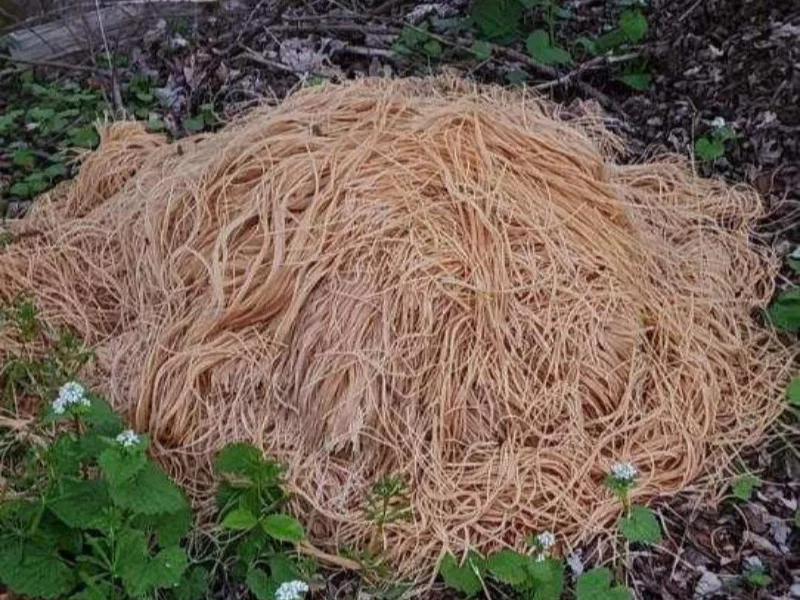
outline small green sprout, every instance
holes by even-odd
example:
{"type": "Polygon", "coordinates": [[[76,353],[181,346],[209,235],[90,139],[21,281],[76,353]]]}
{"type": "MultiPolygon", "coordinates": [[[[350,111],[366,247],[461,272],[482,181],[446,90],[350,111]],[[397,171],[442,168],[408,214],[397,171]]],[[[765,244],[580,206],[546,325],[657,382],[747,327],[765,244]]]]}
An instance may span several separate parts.
{"type": "Polygon", "coordinates": [[[365,512],[368,519],[376,525],[376,531],[369,545],[369,550],[374,554],[378,552],[382,542],[385,526],[394,522],[410,518],[411,514],[408,485],[401,475],[394,474],[383,477],[372,486],[366,498],[365,512]]]}
{"type": "Polygon", "coordinates": [[[745,561],[745,571],[744,575],[746,582],[755,587],[766,587],[771,583],[772,579],[766,572],[766,570],[761,560],[757,557],[748,557],[745,561]]]}
{"type": "Polygon", "coordinates": [[[712,162],[724,156],[725,152],[725,142],[739,138],[732,126],[728,125],[722,117],[717,117],[711,121],[711,132],[697,139],[694,146],[695,154],[700,160],[712,162]]]}

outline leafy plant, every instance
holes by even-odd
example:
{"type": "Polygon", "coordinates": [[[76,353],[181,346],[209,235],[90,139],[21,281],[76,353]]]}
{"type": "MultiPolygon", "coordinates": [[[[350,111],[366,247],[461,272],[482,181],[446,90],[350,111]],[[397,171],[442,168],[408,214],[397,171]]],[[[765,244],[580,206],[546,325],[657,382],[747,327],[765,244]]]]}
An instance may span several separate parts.
{"type": "Polygon", "coordinates": [[[772,581],[772,577],[768,575],[761,560],[756,557],[752,557],[747,563],[745,570],[744,577],[745,581],[754,587],[767,587],[772,581]]]}
{"type": "Polygon", "coordinates": [[[377,528],[370,544],[370,550],[373,554],[378,552],[386,525],[398,521],[410,518],[411,514],[408,485],[401,475],[389,475],[382,478],[372,486],[367,496],[364,510],[367,517],[377,528]]]}
{"type": "Polygon", "coordinates": [[[208,103],[200,106],[198,113],[194,116],[183,119],[183,127],[188,134],[193,134],[212,129],[221,123],[214,111],[214,104],[208,103]]]}
{"type": "Polygon", "coordinates": [[[796,407],[800,407],[800,377],[794,377],[791,381],[787,389],[786,395],[789,405],[796,407]]]}
{"type": "Polygon", "coordinates": [[[731,490],[735,498],[745,501],[750,499],[755,489],[760,488],[762,485],[761,479],[751,473],[747,473],[737,477],[732,481],[731,490]]]}
{"type": "Polygon", "coordinates": [[[660,526],[652,510],[644,506],[638,505],[632,505],[628,515],[620,520],[619,527],[620,533],[630,542],[634,542],[654,544],[660,543],[662,538],[660,526]]]}
{"type": "Polygon", "coordinates": [[[727,142],[738,138],[732,127],[725,125],[723,119],[715,120],[712,126],[712,130],[707,134],[697,139],[694,146],[695,154],[700,160],[707,161],[714,161],[724,156],[727,142]]]}
{"type": "Polygon", "coordinates": [[[468,597],[476,596],[483,588],[483,576],[486,570],[485,559],[471,550],[461,563],[450,553],[446,554],[439,563],[439,573],[446,585],[468,597]]]}
{"type": "Polygon", "coordinates": [[[800,332],[800,287],[791,287],[779,293],[777,297],[769,307],[767,311],[767,318],[775,327],[791,333],[796,333],[800,332]]]}
{"type": "Polygon", "coordinates": [[[220,527],[232,534],[226,546],[226,554],[234,560],[233,573],[242,575],[250,591],[260,600],[272,600],[281,584],[309,579],[316,567],[312,562],[300,559],[292,549],[306,538],[302,524],[293,517],[278,510],[288,498],[283,488],[283,466],[265,459],[259,449],[247,443],[239,442],[226,446],[217,456],[214,463],[215,472],[221,479],[217,493],[220,527]]]}
{"type": "Polygon", "coordinates": [[[610,570],[606,568],[595,568],[579,576],[576,582],[576,600],[630,600],[631,596],[629,591],[626,587],[613,584],[613,577],[610,570]]]}

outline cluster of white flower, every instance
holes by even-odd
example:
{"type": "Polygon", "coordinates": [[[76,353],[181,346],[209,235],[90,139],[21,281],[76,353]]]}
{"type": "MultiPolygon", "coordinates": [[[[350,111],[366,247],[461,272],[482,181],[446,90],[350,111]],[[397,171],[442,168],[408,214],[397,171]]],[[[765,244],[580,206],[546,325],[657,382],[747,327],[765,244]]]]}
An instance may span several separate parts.
{"type": "Polygon", "coordinates": [[[720,129],[726,126],[726,122],[724,118],[720,116],[716,116],[711,122],[711,126],[716,129],[720,129]]]}
{"type": "Polygon", "coordinates": [[[70,382],[65,384],[60,388],[58,396],[51,404],[54,413],[60,415],[64,414],[66,410],[73,406],[90,406],[90,400],[86,397],[84,387],[76,382],[70,382]]]}
{"type": "Polygon", "coordinates": [[[126,448],[128,448],[137,445],[139,442],[139,437],[133,430],[129,429],[122,432],[115,437],[116,441],[121,445],[126,448]]]}
{"type": "Polygon", "coordinates": [[[302,598],[309,589],[308,585],[304,581],[295,580],[283,583],[279,586],[275,593],[275,600],[298,600],[302,598]]]}
{"type": "Polygon", "coordinates": [[[632,463],[625,462],[623,463],[616,463],[610,467],[610,472],[611,476],[620,482],[629,483],[634,481],[638,475],[638,472],[632,463]]]}

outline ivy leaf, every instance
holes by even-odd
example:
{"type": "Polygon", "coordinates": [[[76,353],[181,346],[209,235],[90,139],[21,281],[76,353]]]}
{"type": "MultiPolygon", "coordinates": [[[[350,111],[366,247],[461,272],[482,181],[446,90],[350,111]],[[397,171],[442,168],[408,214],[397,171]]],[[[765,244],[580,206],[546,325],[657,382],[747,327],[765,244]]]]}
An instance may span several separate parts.
{"type": "Polygon", "coordinates": [[[529,563],[528,569],[532,586],[534,591],[533,596],[533,600],[558,600],[563,593],[564,585],[564,566],[562,562],[558,560],[548,558],[544,560],[529,563]]]}
{"type": "Polygon", "coordinates": [[[774,326],[787,332],[796,333],[800,331],[800,287],[793,287],[781,292],[767,310],[767,316],[769,320],[774,326]]]}
{"type": "Polygon", "coordinates": [[[67,596],[74,586],[75,582],[72,570],[59,559],[55,549],[28,541],[23,542],[5,537],[0,539],[0,581],[4,584],[15,594],[36,598],[52,599],[67,596]]]}
{"type": "Polygon", "coordinates": [[[644,506],[638,505],[633,505],[630,510],[630,515],[621,519],[619,526],[620,531],[627,540],[634,543],[639,542],[653,544],[659,544],[662,538],[660,526],[652,510],[644,506]]]}
{"type": "Polygon", "coordinates": [[[572,58],[570,54],[567,50],[551,44],[549,33],[542,29],[537,29],[530,34],[526,41],[526,47],[530,56],[535,60],[545,65],[562,64],[568,64],[572,62],[572,58]]]}
{"type": "Polygon", "coordinates": [[[756,488],[761,488],[762,484],[760,478],[752,474],[749,473],[739,476],[734,479],[731,486],[732,492],[736,498],[744,501],[748,501],[756,488]]]}
{"type": "Polygon", "coordinates": [[[248,530],[255,526],[258,522],[257,518],[253,513],[246,509],[242,508],[238,508],[229,512],[222,521],[222,526],[228,529],[235,530],[248,530]]]}
{"type": "Polygon", "coordinates": [[[48,502],[49,509],[67,525],[74,528],[91,528],[100,526],[103,519],[103,513],[109,504],[108,491],[105,482],[101,480],[83,480],[63,479],[54,499],[48,502]]]}
{"type": "Polygon", "coordinates": [[[173,483],[165,473],[152,463],[148,462],[142,470],[133,478],[119,485],[110,488],[110,494],[113,501],[121,508],[129,510],[135,514],[153,515],[163,513],[175,513],[184,510],[188,507],[188,503],[180,489],[173,483]]]}
{"type": "Polygon", "coordinates": [[[629,590],[622,586],[611,586],[612,579],[612,575],[609,569],[605,568],[595,568],[585,573],[578,577],[575,588],[576,594],[576,600],[630,600],[631,596],[629,590]]]}
{"type": "Polygon", "coordinates": [[[649,73],[640,72],[642,73],[631,73],[625,74],[619,77],[619,80],[626,85],[634,90],[641,91],[647,90],[650,86],[652,81],[652,75],[649,73]]]}
{"type": "Polygon", "coordinates": [[[265,532],[272,537],[280,541],[291,542],[301,542],[305,537],[305,532],[301,523],[294,518],[288,515],[278,513],[269,515],[263,519],[261,523],[265,532]]]}
{"type": "Polygon", "coordinates": [[[247,587],[258,600],[274,600],[278,585],[275,581],[271,580],[267,574],[262,569],[254,568],[248,571],[246,578],[247,587]]]}
{"type": "Polygon", "coordinates": [[[111,486],[118,486],[123,484],[131,479],[135,476],[143,469],[147,462],[147,458],[144,452],[128,452],[119,447],[110,447],[100,454],[98,461],[105,477],[111,486]]]}
{"type": "Polygon", "coordinates": [[[620,28],[630,42],[637,43],[645,37],[648,31],[648,23],[646,18],[641,11],[633,9],[628,9],[621,13],[619,20],[619,24],[620,28]]]}
{"type": "Polygon", "coordinates": [[[701,137],[695,141],[695,153],[701,160],[708,161],[713,161],[723,156],[725,152],[724,145],[722,141],[715,139],[710,139],[707,137],[701,137]]]}
{"type": "Polygon", "coordinates": [[[202,567],[196,566],[186,572],[178,585],[173,591],[176,600],[201,600],[207,597],[209,589],[209,575],[207,570],[202,567]]]}
{"type": "Polygon", "coordinates": [[[471,15],[479,31],[484,38],[501,43],[509,43],[519,36],[519,23],[522,13],[522,7],[517,0],[474,0],[471,11],[471,15]]]}
{"type": "Polygon", "coordinates": [[[800,406],[800,377],[796,377],[791,380],[786,393],[789,404],[793,406],[800,406]]]}
{"type": "Polygon", "coordinates": [[[85,126],[77,127],[69,131],[70,142],[73,146],[91,149],[96,147],[99,143],[99,136],[94,126],[92,125],[87,125],[85,126]]]}
{"type": "Polygon", "coordinates": [[[452,554],[448,553],[442,559],[439,565],[439,573],[445,583],[448,587],[464,594],[468,597],[476,596],[482,589],[482,584],[478,569],[468,555],[463,565],[459,565],[455,558],[452,554]]]}

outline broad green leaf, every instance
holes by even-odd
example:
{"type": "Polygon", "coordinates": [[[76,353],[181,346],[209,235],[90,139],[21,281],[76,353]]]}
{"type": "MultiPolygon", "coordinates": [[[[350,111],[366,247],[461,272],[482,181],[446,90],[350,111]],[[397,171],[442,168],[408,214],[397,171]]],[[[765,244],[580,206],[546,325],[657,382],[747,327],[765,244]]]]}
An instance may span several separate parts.
{"type": "Polygon", "coordinates": [[[246,584],[251,593],[259,600],[275,600],[275,593],[279,585],[268,576],[266,572],[257,568],[253,568],[248,571],[246,578],[246,584]]]}
{"type": "Polygon", "coordinates": [[[616,28],[598,37],[594,42],[596,51],[596,54],[600,55],[616,49],[626,42],[627,38],[625,33],[619,28],[616,28]]]}
{"type": "Polygon", "coordinates": [[[67,169],[63,163],[54,163],[44,168],[43,173],[47,178],[51,180],[60,177],[65,177],[67,174],[67,169]]]}
{"type": "Polygon", "coordinates": [[[800,406],[800,377],[794,377],[791,381],[787,389],[787,393],[786,393],[789,404],[795,406],[800,406]]]}
{"type": "Polygon", "coordinates": [[[542,29],[537,29],[530,34],[526,41],[526,47],[530,56],[535,60],[545,65],[562,64],[568,64],[572,62],[572,58],[570,54],[567,50],[551,44],[549,33],[542,29]]]}
{"type": "Polygon", "coordinates": [[[278,584],[284,583],[290,581],[302,579],[301,573],[295,564],[284,554],[275,554],[268,560],[271,578],[278,584]]]}
{"type": "Polygon", "coordinates": [[[519,24],[522,12],[522,7],[517,0],[473,0],[471,15],[481,35],[486,39],[500,43],[508,43],[519,37],[519,24]]]}
{"type": "Polygon", "coordinates": [[[166,125],[162,119],[152,118],[148,119],[145,125],[147,131],[154,133],[162,132],[166,129],[166,125]]]}
{"type": "Polygon", "coordinates": [[[488,573],[500,582],[513,586],[520,586],[524,584],[529,576],[527,569],[531,561],[530,557],[521,554],[513,550],[505,549],[489,555],[486,560],[486,565],[488,573]]]}
{"type": "Polygon", "coordinates": [[[144,570],[140,586],[147,590],[154,590],[158,588],[169,587],[175,587],[180,581],[182,576],[188,565],[188,560],[185,551],[179,547],[175,546],[161,550],[155,555],[147,564],[144,570]]]}
{"type": "Polygon", "coordinates": [[[576,600],[630,600],[631,596],[627,588],[617,585],[612,586],[612,575],[610,570],[606,568],[595,568],[579,576],[575,585],[576,600]]]}
{"type": "Polygon", "coordinates": [[[257,448],[251,444],[244,442],[236,442],[227,445],[219,452],[214,461],[214,466],[215,470],[218,475],[236,475],[255,479],[262,461],[262,452],[257,448]]]}
{"type": "Polygon", "coordinates": [[[469,559],[465,560],[463,565],[459,565],[455,558],[452,554],[448,553],[442,559],[439,565],[439,573],[447,586],[470,597],[477,595],[482,589],[482,584],[478,569],[469,559]]]}
{"type": "Polygon", "coordinates": [[[109,506],[108,488],[103,480],[83,480],[63,479],[60,486],[54,493],[54,498],[48,502],[48,506],[53,513],[67,525],[74,528],[93,528],[101,525],[105,509],[109,506]]]}
{"type": "Polygon", "coordinates": [[[751,569],[746,572],[745,578],[747,582],[754,586],[759,587],[766,587],[772,582],[772,578],[761,569],[751,569]]]}
{"type": "Polygon", "coordinates": [[[745,501],[749,500],[756,488],[761,488],[762,484],[760,478],[752,474],[748,473],[737,477],[732,481],[731,488],[733,495],[738,499],[745,501]]]}
{"type": "Polygon", "coordinates": [[[636,90],[641,91],[647,90],[650,86],[652,82],[652,75],[649,73],[640,72],[642,73],[630,73],[619,76],[619,80],[629,87],[636,90]]]}
{"type": "Polygon", "coordinates": [[[126,528],[119,532],[117,536],[114,557],[114,564],[126,590],[130,594],[134,596],[143,595],[147,589],[143,578],[150,559],[147,543],[146,534],[142,531],[126,528]]]}
{"type": "Polygon", "coordinates": [[[105,477],[111,486],[118,486],[128,481],[138,474],[145,466],[148,459],[144,452],[140,451],[129,452],[118,446],[112,446],[101,453],[99,457],[98,462],[102,470],[105,477]]]}
{"type": "Polygon", "coordinates": [[[178,586],[173,591],[176,600],[202,600],[208,596],[209,588],[209,575],[207,570],[202,567],[196,566],[185,572],[178,586]]]}
{"type": "Polygon", "coordinates": [[[110,488],[110,495],[115,504],[136,514],[153,515],[167,513],[174,513],[184,510],[189,506],[182,492],[169,478],[165,473],[152,463],[148,462],[142,470],[133,478],[119,485],[110,488]]]}
{"type": "Polygon", "coordinates": [[[423,44],[423,50],[429,57],[434,58],[438,58],[442,53],[442,49],[441,44],[436,40],[432,39],[423,44]]]}
{"type": "Polygon", "coordinates": [[[34,152],[29,149],[17,149],[12,154],[12,163],[16,166],[28,169],[32,169],[36,163],[36,156],[34,152]]]}
{"type": "Polygon", "coordinates": [[[248,530],[257,525],[258,521],[257,517],[250,511],[242,508],[238,508],[229,512],[222,521],[222,526],[228,529],[235,530],[248,530]]]}
{"type": "Polygon", "coordinates": [[[639,9],[629,9],[622,12],[620,16],[619,23],[620,28],[630,42],[637,43],[645,37],[648,31],[648,23],[646,18],[639,9]]]}
{"type": "Polygon", "coordinates": [[[491,56],[491,45],[483,40],[475,40],[472,45],[470,49],[473,54],[480,60],[488,60],[491,56]]]}
{"type": "Polygon", "coordinates": [[[10,195],[21,198],[27,198],[33,195],[34,193],[30,185],[24,182],[16,182],[10,186],[9,191],[10,195]]]}
{"type": "Polygon", "coordinates": [[[644,506],[638,505],[633,505],[630,510],[630,515],[621,519],[619,525],[620,532],[628,541],[653,544],[659,544],[662,538],[660,526],[652,510],[644,506]]]}
{"type": "Polygon", "coordinates": [[[793,287],[781,292],[767,310],[767,316],[770,322],[776,327],[791,333],[796,333],[800,331],[800,287],[793,287]]]}
{"type": "Polygon", "coordinates": [[[173,513],[169,513],[153,515],[140,515],[133,521],[135,527],[154,533],[160,547],[178,546],[183,537],[187,535],[193,524],[193,514],[188,505],[186,508],[173,513]]]}
{"type": "Polygon", "coordinates": [[[189,133],[198,133],[204,130],[205,126],[205,120],[201,117],[189,117],[182,120],[184,129],[189,133]]]}
{"type": "Polygon", "coordinates": [[[261,524],[265,532],[272,537],[280,541],[291,542],[301,542],[305,537],[305,532],[301,523],[294,518],[288,515],[278,513],[269,515],[262,520],[261,524]]]}
{"type": "Polygon", "coordinates": [[[533,593],[532,600],[557,600],[561,597],[564,587],[564,566],[562,562],[554,559],[549,558],[544,560],[536,561],[531,562],[528,567],[529,575],[533,593]]]}
{"type": "Polygon", "coordinates": [[[83,417],[92,432],[109,437],[114,437],[123,430],[123,424],[121,418],[114,411],[106,401],[101,398],[92,396],[90,399],[91,402],[88,413],[83,417]]]}
{"type": "Polygon", "coordinates": [[[60,477],[80,475],[80,466],[82,457],[80,441],[69,435],[62,435],[56,439],[47,452],[47,459],[48,463],[52,468],[55,475],[60,477]]]}
{"type": "Polygon", "coordinates": [[[66,597],[75,585],[74,576],[71,569],[58,558],[55,549],[30,542],[11,541],[7,538],[0,538],[0,581],[14,593],[23,596],[48,599],[66,597]]]}
{"type": "Polygon", "coordinates": [[[70,130],[69,133],[70,143],[74,146],[92,149],[96,147],[99,143],[99,136],[94,126],[92,125],[87,125],[85,126],[77,127],[70,130]]]}
{"type": "Polygon", "coordinates": [[[706,137],[701,137],[695,141],[695,145],[694,147],[696,156],[702,160],[707,161],[713,161],[723,156],[725,152],[724,144],[719,140],[706,137]]]}

